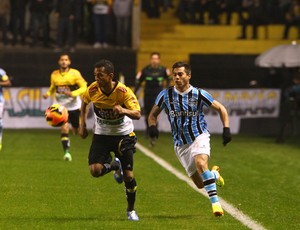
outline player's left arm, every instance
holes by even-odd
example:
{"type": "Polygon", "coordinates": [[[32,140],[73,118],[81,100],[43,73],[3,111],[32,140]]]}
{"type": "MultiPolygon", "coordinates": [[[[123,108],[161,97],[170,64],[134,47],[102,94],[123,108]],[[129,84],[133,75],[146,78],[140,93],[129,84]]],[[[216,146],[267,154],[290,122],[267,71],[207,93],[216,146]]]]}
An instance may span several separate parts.
{"type": "Polygon", "coordinates": [[[215,100],[212,101],[211,107],[219,113],[221,121],[222,121],[223,127],[223,142],[224,146],[231,141],[231,136],[229,123],[229,119],[227,111],[225,107],[219,102],[215,100]]]}
{"type": "Polygon", "coordinates": [[[127,91],[125,96],[124,103],[125,106],[121,106],[117,101],[117,103],[113,108],[114,113],[121,115],[125,115],[132,119],[137,120],[139,120],[141,116],[141,112],[139,103],[135,95],[130,88],[127,87],[127,91]]]}
{"type": "Polygon", "coordinates": [[[86,91],[87,87],[87,83],[81,75],[79,72],[76,80],[76,83],[79,88],[75,90],[71,91],[67,91],[63,92],[68,96],[71,97],[75,97],[81,95],[86,91]]]}

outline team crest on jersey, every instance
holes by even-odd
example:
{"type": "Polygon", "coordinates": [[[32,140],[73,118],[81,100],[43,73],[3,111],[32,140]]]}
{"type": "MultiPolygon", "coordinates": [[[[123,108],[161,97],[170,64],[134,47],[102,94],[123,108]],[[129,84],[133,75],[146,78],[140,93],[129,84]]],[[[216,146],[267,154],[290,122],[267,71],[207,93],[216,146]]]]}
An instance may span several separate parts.
{"type": "Polygon", "coordinates": [[[190,98],[188,101],[188,105],[192,107],[192,106],[196,106],[198,102],[198,100],[194,98],[190,98]]]}
{"type": "Polygon", "coordinates": [[[127,91],[126,88],[122,87],[118,87],[118,90],[124,93],[128,92],[127,91]]]}
{"type": "Polygon", "coordinates": [[[96,86],[92,87],[89,89],[89,91],[90,93],[95,92],[98,90],[98,87],[96,86]]]}

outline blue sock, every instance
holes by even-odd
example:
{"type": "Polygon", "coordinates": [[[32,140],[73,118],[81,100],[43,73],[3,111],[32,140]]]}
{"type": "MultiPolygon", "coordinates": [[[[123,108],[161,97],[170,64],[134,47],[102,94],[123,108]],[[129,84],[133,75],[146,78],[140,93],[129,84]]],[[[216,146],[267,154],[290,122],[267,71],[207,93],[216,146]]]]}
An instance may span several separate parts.
{"type": "Polygon", "coordinates": [[[215,177],[213,173],[209,170],[207,170],[201,174],[202,180],[203,178],[204,187],[206,191],[208,194],[209,198],[212,204],[213,203],[219,202],[219,200],[217,194],[216,186],[215,181],[215,177]]]}

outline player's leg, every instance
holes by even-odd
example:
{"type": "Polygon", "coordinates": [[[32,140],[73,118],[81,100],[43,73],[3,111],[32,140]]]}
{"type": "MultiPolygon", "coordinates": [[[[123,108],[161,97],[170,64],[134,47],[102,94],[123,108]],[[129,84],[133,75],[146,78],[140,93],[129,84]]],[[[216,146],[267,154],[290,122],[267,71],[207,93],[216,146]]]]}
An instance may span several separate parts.
{"type": "MultiPolygon", "coordinates": [[[[223,216],[224,212],[219,201],[217,194],[216,182],[215,175],[213,172],[208,169],[208,162],[209,156],[205,154],[199,154],[195,156],[194,156],[197,169],[198,173],[202,175],[201,176],[203,183],[205,189],[208,194],[210,201],[212,205],[213,212],[215,216],[223,216]]],[[[192,179],[196,179],[195,177],[192,179]]]]}
{"type": "Polygon", "coordinates": [[[69,130],[69,125],[70,124],[66,123],[65,124],[61,126],[61,141],[64,152],[64,160],[68,161],[72,161],[72,157],[69,150],[70,149],[70,145],[69,130]]]}
{"type": "Polygon", "coordinates": [[[94,134],[92,142],[89,153],[89,166],[90,172],[93,177],[98,177],[103,176],[108,173],[114,170],[118,170],[119,169],[119,165],[116,161],[112,161],[112,159],[110,153],[112,150],[109,145],[110,145],[111,141],[108,136],[94,134]]]}
{"type": "Polygon", "coordinates": [[[128,205],[127,206],[127,215],[128,219],[134,221],[138,221],[139,219],[138,215],[136,213],[134,208],[136,196],[137,184],[135,178],[134,179],[133,166],[134,162],[133,157],[135,150],[135,146],[137,139],[134,133],[129,134],[131,135],[126,136],[119,142],[117,155],[121,161],[121,164],[124,171],[124,179],[126,196],[128,205]]]}
{"type": "Polygon", "coordinates": [[[72,126],[72,128],[73,134],[77,135],[78,133],[79,126],[80,110],[78,109],[76,110],[68,111],[69,113],[69,122],[72,126]]]}

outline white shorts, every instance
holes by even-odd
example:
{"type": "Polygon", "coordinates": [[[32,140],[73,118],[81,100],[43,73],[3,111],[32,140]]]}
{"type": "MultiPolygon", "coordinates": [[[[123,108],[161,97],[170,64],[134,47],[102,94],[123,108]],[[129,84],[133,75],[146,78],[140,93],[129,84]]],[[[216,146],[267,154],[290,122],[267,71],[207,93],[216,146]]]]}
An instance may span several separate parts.
{"type": "Polygon", "coordinates": [[[192,144],[188,144],[181,146],[175,146],[174,149],[175,153],[182,165],[185,169],[189,177],[191,177],[197,170],[194,158],[194,156],[201,154],[204,154],[209,156],[210,158],[210,134],[208,133],[204,133],[202,134],[196,138],[192,144]]]}

